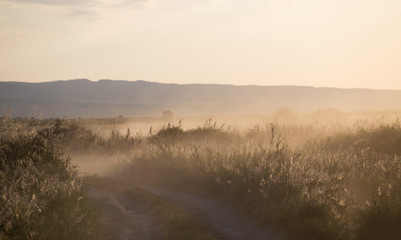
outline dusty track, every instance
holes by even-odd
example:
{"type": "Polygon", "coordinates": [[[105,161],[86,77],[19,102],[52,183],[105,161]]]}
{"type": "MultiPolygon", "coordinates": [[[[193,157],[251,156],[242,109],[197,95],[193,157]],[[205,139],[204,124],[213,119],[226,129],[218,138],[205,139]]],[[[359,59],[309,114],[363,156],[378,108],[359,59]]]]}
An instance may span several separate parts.
{"type": "Polygon", "coordinates": [[[208,198],[186,193],[172,191],[157,187],[141,186],[156,195],[161,196],[169,200],[171,204],[183,208],[203,217],[208,222],[207,224],[217,232],[225,239],[230,240],[277,240],[282,239],[278,236],[273,234],[261,227],[251,223],[251,221],[245,219],[232,209],[220,202],[208,198]]]}
{"type": "MultiPolygon", "coordinates": [[[[218,239],[237,240],[278,240],[283,238],[250,220],[242,216],[236,211],[222,202],[208,197],[189,193],[179,192],[158,186],[140,185],[143,188],[155,195],[163,197],[173,205],[177,207],[193,213],[201,218],[209,229],[216,234],[218,239]]],[[[103,210],[103,212],[101,220],[104,226],[104,234],[101,239],[120,240],[128,240],[132,239],[139,240],[159,240],[164,238],[160,226],[156,219],[158,219],[157,213],[148,206],[144,206],[144,202],[139,202],[126,196],[114,191],[101,188],[90,187],[88,190],[88,196],[98,202],[103,210]]]]}
{"type": "Polygon", "coordinates": [[[88,196],[98,202],[102,210],[101,221],[104,227],[103,233],[100,239],[109,240],[158,240],[163,239],[160,229],[155,219],[154,211],[143,205],[118,193],[108,190],[91,187],[87,192],[88,196]]]}

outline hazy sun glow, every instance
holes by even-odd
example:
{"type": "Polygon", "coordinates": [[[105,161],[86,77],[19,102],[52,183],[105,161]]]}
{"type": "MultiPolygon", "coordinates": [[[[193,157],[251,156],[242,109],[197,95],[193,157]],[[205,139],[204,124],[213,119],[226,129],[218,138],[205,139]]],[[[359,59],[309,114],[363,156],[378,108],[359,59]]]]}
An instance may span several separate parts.
{"type": "Polygon", "coordinates": [[[72,0],[0,0],[0,81],[22,81],[33,82],[80,78],[138,80],[181,83],[218,83],[272,85],[303,85],[316,86],[401,89],[401,1],[397,0],[250,0],[246,1],[234,0],[72,0]]]}

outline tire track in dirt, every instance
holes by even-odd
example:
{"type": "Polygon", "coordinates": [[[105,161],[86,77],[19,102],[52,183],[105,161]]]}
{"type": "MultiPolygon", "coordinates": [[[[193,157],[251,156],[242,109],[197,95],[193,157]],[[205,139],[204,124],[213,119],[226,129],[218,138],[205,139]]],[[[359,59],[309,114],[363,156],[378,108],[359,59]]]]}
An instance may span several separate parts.
{"type": "Polygon", "coordinates": [[[274,234],[261,226],[258,226],[250,221],[241,216],[234,210],[218,201],[204,197],[202,197],[191,194],[173,191],[162,188],[151,186],[140,186],[156,195],[161,196],[170,201],[170,203],[178,207],[185,209],[203,217],[213,229],[220,234],[227,240],[279,240],[284,238],[276,234],[274,234]]]}
{"type": "Polygon", "coordinates": [[[100,239],[109,240],[158,240],[163,239],[161,230],[156,220],[155,213],[148,207],[144,206],[144,205],[115,192],[98,188],[90,187],[87,191],[87,196],[99,203],[102,210],[100,221],[103,226],[103,232],[100,239]]]}

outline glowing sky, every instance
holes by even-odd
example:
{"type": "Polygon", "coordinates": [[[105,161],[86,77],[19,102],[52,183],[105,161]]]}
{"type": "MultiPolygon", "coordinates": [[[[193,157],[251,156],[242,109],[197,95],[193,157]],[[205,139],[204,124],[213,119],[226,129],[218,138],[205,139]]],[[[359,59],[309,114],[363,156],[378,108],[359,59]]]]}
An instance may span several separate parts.
{"type": "Polygon", "coordinates": [[[104,79],[139,80],[180,83],[215,83],[271,85],[303,85],[324,87],[401,89],[401,0],[177,0],[0,0],[0,81],[20,81],[33,82],[85,78],[93,80],[104,79]]]}

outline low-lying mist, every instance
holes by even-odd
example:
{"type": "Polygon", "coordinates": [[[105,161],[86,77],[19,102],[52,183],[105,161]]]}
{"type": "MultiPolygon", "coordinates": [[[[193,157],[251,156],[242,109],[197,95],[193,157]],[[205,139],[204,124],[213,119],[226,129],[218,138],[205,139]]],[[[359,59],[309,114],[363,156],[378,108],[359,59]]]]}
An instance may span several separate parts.
{"type": "MultiPolygon", "coordinates": [[[[277,231],[284,232],[292,239],[395,239],[400,233],[401,203],[401,125],[398,112],[343,112],[333,109],[309,113],[296,113],[284,108],[274,114],[261,116],[225,116],[190,118],[140,118],[46,120],[2,118],[2,140],[4,146],[9,146],[5,139],[23,139],[19,135],[41,140],[47,150],[46,139],[50,139],[57,152],[77,166],[80,176],[95,175],[127,180],[140,186],[153,186],[210,195],[220,199],[266,225],[273,226],[277,231]]],[[[49,151],[38,150],[40,167],[49,151]]]]}

